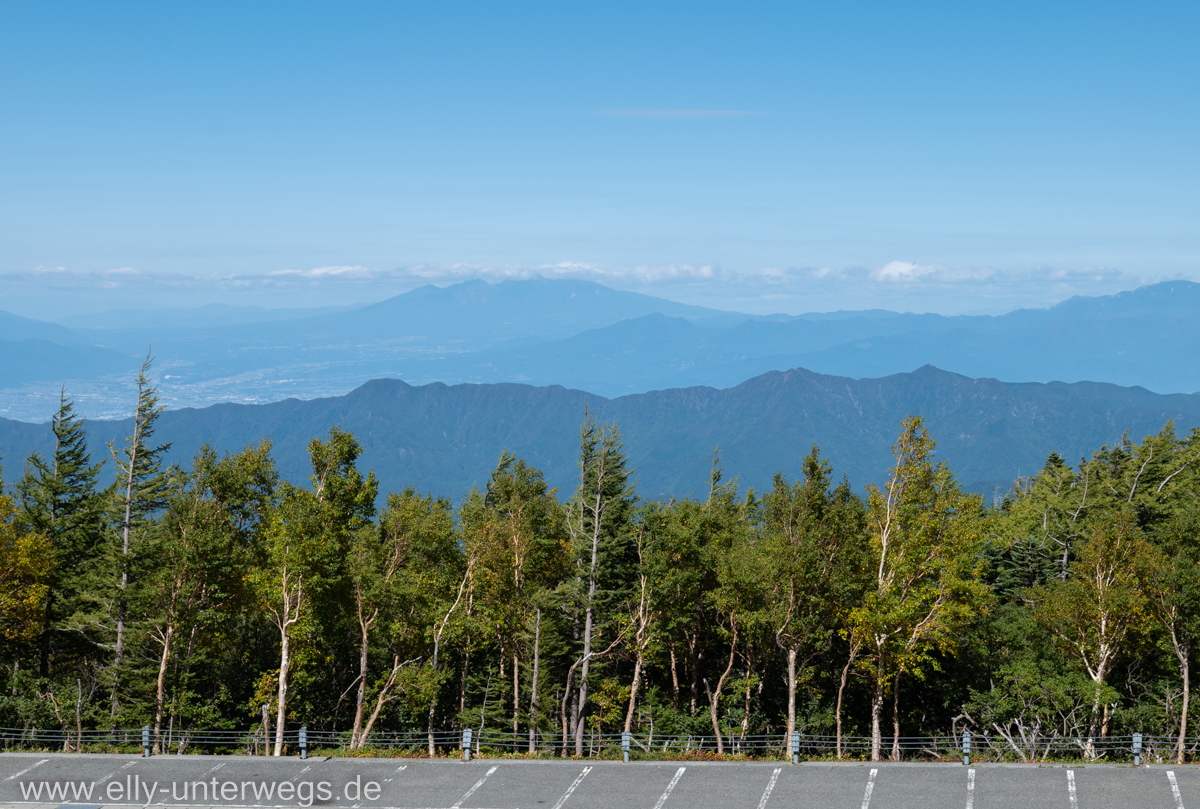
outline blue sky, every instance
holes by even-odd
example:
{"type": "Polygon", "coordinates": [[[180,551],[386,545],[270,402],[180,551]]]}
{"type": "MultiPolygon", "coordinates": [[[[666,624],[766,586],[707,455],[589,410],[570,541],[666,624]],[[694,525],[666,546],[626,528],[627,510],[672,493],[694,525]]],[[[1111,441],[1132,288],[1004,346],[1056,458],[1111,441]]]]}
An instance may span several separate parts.
{"type": "Polygon", "coordinates": [[[923,311],[996,311],[1047,304],[1072,294],[1103,294],[1166,278],[1200,278],[1200,159],[1197,155],[1200,52],[1194,45],[1200,6],[1183,3],[226,3],[7,3],[0,14],[0,308],[36,317],[130,305],[190,305],[215,301],[280,307],[376,300],[423,283],[542,275],[580,277],[696,303],[755,311],[802,311],[883,306],[923,311]]]}

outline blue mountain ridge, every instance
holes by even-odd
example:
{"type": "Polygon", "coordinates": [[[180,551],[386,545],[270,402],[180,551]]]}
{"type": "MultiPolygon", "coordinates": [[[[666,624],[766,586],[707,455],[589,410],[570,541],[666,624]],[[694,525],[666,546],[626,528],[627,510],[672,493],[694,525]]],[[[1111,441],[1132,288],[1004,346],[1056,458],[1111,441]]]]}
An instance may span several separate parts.
{"type": "MultiPolygon", "coordinates": [[[[33,421],[50,417],[61,383],[90,404],[90,413],[108,418],[129,411],[134,366],[152,345],[164,400],[173,408],[225,402],[263,403],[293,397],[305,399],[345,394],[372,378],[400,378],[410,383],[517,382],[584,389],[606,397],[699,385],[726,388],[769,371],[803,367],[819,373],[860,378],[908,372],[927,364],[975,378],[988,377],[1014,382],[1099,381],[1168,393],[1200,391],[1200,284],[1175,280],[1105,297],[1069,299],[1050,308],[1021,310],[1001,316],[951,316],[873,311],[760,317],[695,307],[581,281],[535,279],[494,284],[474,280],[442,288],[426,286],[367,307],[309,316],[280,311],[253,322],[215,322],[210,326],[173,326],[128,314],[111,320],[122,328],[65,330],[60,326],[19,319],[0,320],[0,339],[46,338],[46,328],[58,329],[63,350],[56,354],[43,347],[35,362],[21,357],[16,347],[0,354],[0,413],[33,421]],[[84,348],[95,348],[93,364],[78,354],[84,348]]],[[[242,308],[229,316],[256,316],[242,308]]]]}

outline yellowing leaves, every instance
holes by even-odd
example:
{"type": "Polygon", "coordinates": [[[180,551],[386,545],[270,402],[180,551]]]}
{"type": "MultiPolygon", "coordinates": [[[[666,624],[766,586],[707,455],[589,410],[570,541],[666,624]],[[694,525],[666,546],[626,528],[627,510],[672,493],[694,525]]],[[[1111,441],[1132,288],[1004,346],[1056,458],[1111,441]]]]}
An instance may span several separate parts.
{"type": "Polygon", "coordinates": [[[0,637],[11,642],[30,642],[36,637],[40,629],[48,591],[46,580],[54,566],[54,555],[49,540],[41,534],[24,531],[14,518],[15,508],[11,498],[0,494],[0,637]]]}

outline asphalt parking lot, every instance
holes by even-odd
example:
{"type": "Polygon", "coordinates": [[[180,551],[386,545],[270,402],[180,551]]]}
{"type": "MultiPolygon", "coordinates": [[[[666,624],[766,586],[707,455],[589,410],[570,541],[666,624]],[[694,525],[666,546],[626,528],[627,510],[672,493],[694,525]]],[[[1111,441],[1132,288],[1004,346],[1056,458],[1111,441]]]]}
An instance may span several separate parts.
{"type": "Polygon", "coordinates": [[[189,756],[138,757],[114,755],[1,754],[0,759],[0,807],[121,807],[125,806],[304,807],[467,809],[778,809],[804,807],[863,809],[1101,809],[1180,809],[1200,806],[1200,766],[1075,766],[848,763],[806,763],[796,766],[769,763],[583,762],[579,761],[346,759],[189,756]]]}

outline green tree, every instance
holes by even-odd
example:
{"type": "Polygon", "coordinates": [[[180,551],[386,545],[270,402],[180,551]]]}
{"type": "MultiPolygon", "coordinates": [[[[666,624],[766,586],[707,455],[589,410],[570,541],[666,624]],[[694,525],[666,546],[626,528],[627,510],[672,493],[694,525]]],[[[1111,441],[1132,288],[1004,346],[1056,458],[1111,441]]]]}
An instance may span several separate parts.
{"type": "Polygon", "coordinates": [[[353,535],[370,527],[377,487],[373,471],[364,477],[355,466],[362,447],[351,434],[333,426],[326,442],[315,438],[308,447],[313,471],[310,491],[286,483],[281,486],[278,501],[267,524],[264,561],[253,576],[263,606],[279,634],[280,662],[277,679],[276,716],[274,755],[282,755],[289,686],[294,664],[294,640],[315,637],[320,620],[334,610],[332,604],[322,617],[315,614],[314,604],[334,590],[344,572],[343,564],[353,535]]]}
{"type": "MultiPolygon", "coordinates": [[[[704,544],[709,566],[715,573],[715,587],[704,594],[715,621],[718,635],[729,648],[720,650],[724,668],[715,670],[716,679],[703,678],[709,704],[709,719],[716,740],[718,755],[724,755],[724,740],[719,713],[720,700],[740,652],[749,664],[752,658],[755,637],[766,624],[764,583],[770,578],[765,559],[758,546],[758,534],[751,528],[750,517],[755,505],[751,502],[739,502],[736,486],[723,483],[719,460],[714,454],[709,496],[701,508],[701,530],[707,535],[704,544]]],[[[746,679],[749,686],[749,672],[746,679]]]]}
{"type": "Polygon", "coordinates": [[[1152,610],[1165,631],[1171,651],[1177,662],[1182,698],[1175,752],[1176,763],[1184,763],[1190,704],[1190,664],[1193,650],[1200,639],[1200,542],[1200,519],[1182,517],[1175,520],[1159,538],[1164,550],[1154,553],[1147,572],[1147,592],[1152,610]]]}
{"type": "Polygon", "coordinates": [[[706,546],[712,535],[703,529],[702,503],[692,499],[675,500],[650,512],[656,518],[649,524],[658,538],[655,545],[663,551],[657,561],[654,580],[661,604],[663,631],[667,648],[673,707],[682,711],[681,679],[685,680],[688,688],[687,714],[694,717],[698,712],[702,675],[702,663],[706,645],[713,632],[713,623],[705,594],[716,587],[716,572],[712,565],[713,555],[706,546]]]}
{"type": "Polygon", "coordinates": [[[431,757],[436,754],[435,729],[440,692],[446,680],[442,648],[461,634],[464,603],[476,563],[466,552],[455,524],[454,508],[447,499],[419,495],[411,488],[399,494],[389,494],[386,507],[379,521],[388,547],[395,548],[400,557],[396,573],[390,586],[396,606],[390,633],[394,648],[405,650],[406,659],[419,658],[422,664],[414,677],[410,702],[425,712],[428,752],[431,757]]]}
{"type": "Polygon", "coordinates": [[[114,597],[115,636],[111,669],[110,718],[115,724],[120,707],[119,694],[125,689],[124,674],[131,589],[139,560],[135,543],[150,521],[152,514],[165,506],[170,475],[162,470],[163,457],[170,447],[170,443],[155,446],[152,442],[157,420],[162,411],[157,390],[148,377],[154,359],[148,354],[141,367],[137,379],[138,398],[133,420],[133,430],[121,452],[109,446],[118,474],[115,498],[119,539],[115,554],[116,582],[114,597]]]}
{"type": "Polygon", "coordinates": [[[282,756],[283,736],[287,713],[288,689],[294,663],[294,645],[298,634],[312,634],[315,621],[312,615],[313,590],[325,585],[322,574],[335,564],[337,550],[326,543],[316,502],[310,493],[284,482],[266,525],[263,557],[260,565],[251,572],[251,582],[258,597],[260,606],[276,629],[279,640],[279,665],[276,677],[276,731],[273,755],[282,756]]]}
{"type": "MultiPolygon", "coordinates": [[[[362,529],[354,536],[348,561],[358,622],[361,634],[359,695],[352,736],[352,746],[363,747],[386,706],[403,694],[420,705],[423,696],[435,705],[440,672],[435,661],[441,650],[429,650],[429,627],[440,603],[454,584],[460,582],[461,560],[450,501],[421,495],[410,488],[398,494],[390,494],[376,530],[362,529]],[[371,632],[382,629],[387,666],[374,683],[367,687],[371,632]],[[373,700],[373,708],[364,721],[364,706],[369,695],[373,700]],[[430,663],[413,670],[409,666],[426,659],[430,663]]],[[[432,643],[440,647],[441,634],[432,643]]]]}
{"type": "Polygon", "coordinates": [[[1200,505],[1195,498],[1200,492],[1200,475],[1193,465],[1178,483],[1180,488],[1191,495],[1186,503],[1173,509],[1169,519],[1155,532],[1154,539],[1157,552],[1148,577],[1148,592],[1154,612],[1165,631],[1170,648],[1177,662],[1182,696],[1176,746],[1176,763],[1184,762],[1190,703],[1190,664],[1192,653],[1200,639],[1200,505]]]}
{"type": "Polygon", "coordinates": [[[520,672],[522,661],[531,664],[529,718],[531,744],[536,745],[538,682],[540,675],[540,640],[541,604],[565,574],[569,549],[563,510],[541,472],[505,451],[490,478],[479,510],[470,519],[470,510],[464,511],[465,539],[479,546],[480,596],[491,605],[502,653],[512,661],[512,725],[514,735],[519,729],[521,683],[520,672]],[[532,649],[524,648],[531,622],[535,627],[532,649]]]}
{"type": "Polygon", "coordinates": [[[565,693],[571,693],[575,673],[578,668],[578,685],[572,705],[571,730],[574,737],[576,755],[582,756],[590,672],[593,659],[612,651],[617,641],[598,653],[594,647],[597,631],[601,610],[612,602],[613,588],[601,588],[602,578],[619,585],[620,575],[610,575],[614,566],[621,567],[627,555],[630,526],[635,499],[620,434],[615,424],[599,426],[590,413],[585,412],[585,420],[580,432],[580,484],[567,510],[566,523],[576,567],[575,585],[573,594],[575,630],[580,633],[581,652],[568,671],[565,693]]]}
{"type": "Polygon", "coordinates": [[[56,559],[49,537],[29,530],[16,518],[16,506],[10,497],[0,492],[0,639],[15,646],[23,646],[31,642],[38,636],[49,592],[48,582],[53,574],[56,559]]]}
{"type": "Polygon", "coordinates": [[[871,583],[860,606],[851,612],[853,641],[860,644],[874,688],[872,699],[872,761],[881,758],[884,702],[889,689],[892,696],[893,760],[900,759],[899,693],[902,674],[922,675],[936,663],[933,653],[954,647],[957,631],[986,603],[987,587],[977,578],[982,504],[978,497],[963,495],[945,463],[933,463],[935,443],[918,416],[905,419],[894,453],[895,462],[883,489],[871,485],[868,490],[871,583]]]}
{"type": "Polygon", "coordinates": [[[829,650],[840,619],[860,600],[868,580],[866,573],[867,554],[864,506],[845,480],[835,488],[831,486],[831,468],[815,446],[803,462],[803,479],[791,484],[780,474],[776,474],[772,491],[763,498],[765,533],[763,545],[767,562],[767,595],[775,643],[785,652],[787,663],[787,734],[789,749],[796,724],[796,694],[800,677],[811,661],[829,650]]]}
{"type": "Polygon", "coordinates": [[[155,749],[159,748],[166,704],[168,668],[176,651],[177,639],[202,627],[212,611],[228,605],[241,588],[242,578],[250,560],[248,550],[261,544],[259,535],[272,502],[278,477],[270,456],[270,443],[266,442],[220,458],[207,444],[198,452],[188,473],[175,476],[160,523],[147,539],[145,554],[154,562],[146,575],[138,605],[148,638],[158,660],[155,688],[153,725],[155,749]]]}
{"type": "Polygon", "coordinates": [[[73,402],[64,389],[60,393],[59,409],[51,420],[54,448],[52,456],[45,460],[35,453],[29,457],[26,472],[16,488],[20,506],[19,519],[31,530],[48,538],[54,550],[57,563],[47,581],[46,607],[40,634],[40,676],[49,677],[54,652],[62,646],[76,643],[77,634],[65,629],[66,622],[79,608],[80,587],[86,578],[83,571],[96,563],[102,551],[104,524],[102,498],[96,493],[96,481],[101,465],[91,463],[83,419],[76,415],[73,402]]]}
{"type": "Polygon", "coordinates": [[[1014,491],[1004,503],[1004,520],[1001,528],[1007,536],[1010,553],[1014,555],[1014,564],[1005,565],[1002,577],[997,584],[1001,591],[1043,583],[1051,577],[1065,578],[1070,563],[1072,547],[1086,537],[1086,520],[1097,497],[1093,469],[1082,463],[1078,475],[1057,452],[1051,452],[1043,467],[1037,474],[1017,481],[1014,491]]]}
{"type": "Polygon", "coordinates": [[[1142,583],[1154,561],[1152,548],[1135,524],[1130,513],[1124,513],[1112,522],[1097,523],[1088,541],[1083,543],[1066,579],[1032,589],[1029,597],[1036,604],[1035,615],[1038,621],[1061,642],[1070,655],[1081,664],[1092,683],[1091,711],[1085,751],[1090,758],[1096,755],[1095,739],[1108,736],[1112,695],[1108,686],[1109,677],[1132,635],[1143,622],[1149,605],[1142,583]]]}
{"type": "Polygon", "coordinates": [[[667,530],[670,523],[670,511],[658,503],[648,503],[643,506],[636,525],[635,544],[637,557],[634,586],[626,601],[625,614],[629,628],[626,633],[634,665],[623,728],[625,732],[631,732],[636,709],[649,661],[661,648],[669,630],[665,618],[669,608],[669,601],[664,591],[664,583],[668,580],[673,560],[671,533],[667,530]]]}

